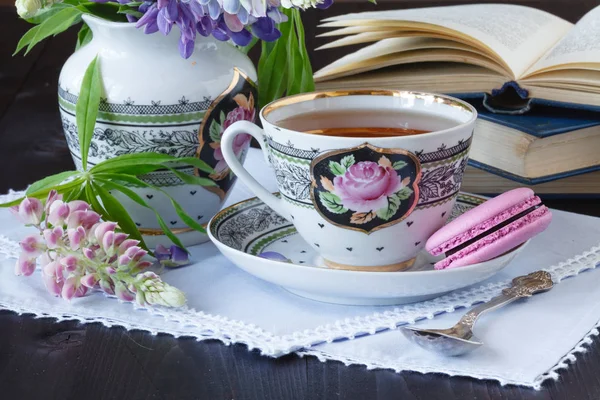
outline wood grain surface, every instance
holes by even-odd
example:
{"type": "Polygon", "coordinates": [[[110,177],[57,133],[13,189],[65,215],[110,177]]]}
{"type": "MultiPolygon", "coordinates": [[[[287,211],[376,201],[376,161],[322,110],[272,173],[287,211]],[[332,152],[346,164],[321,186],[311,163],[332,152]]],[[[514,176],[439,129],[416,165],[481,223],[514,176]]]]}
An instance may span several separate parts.
{"type": "MultiPolygon", "coordinates": [[[[0,399],[242,399],[257,400],[304,399],[308,400],[359,399],[447,400],[452,399],[510,400],[527,399],[600,399],[600,345],[596,338],[588,352],[578,356],[578,361],[555,382],[547,382],[541,391],[515,387],[503,387],[495,382],[461,378],[450,378],[441,374],[397,373],[384,370],[370,371],[360,366],[347,367],[337,362],[322,363],[312,357],[300,358],[294,355],[272,359],[250,351],[243,345],[226,346],[216,341],[197,342],[193,339],[176,339],[167,335],[154,336],[145,332],[127,331],[120,327],[107,328],[97,324],[84,325],[73,321],[56,322],[51,319],[39,319],[0,310],[0,399]]],[[[43,176],[73,167],[62,132],[56,101],[57,82],[60,68],[73,49],[76,33],[72,30],[38,46],[27,57],[11,55],[20,36],[29,26],[17,19],[12,7],[0,7],[0,28],[3,34],[0,46],[0,193],[12,188],[20,189],[43,176]]],[[[333,15],[376,8],[365,1],[340,1],[327,11],[309,10],[304,16],[308,46],[315,68],[320,68],[341,55],[344,51],[312,52],[322,41],[316,38],[318,19],[333,15]]],[[[574,22],[599,1],[530,0],[519,3],[545,9],[574,22]]],[[[546,200],[549,206],[600,216],[600,206],[597,199],[562,200],[546,200]]],[[[377,9],[468,3],[451,1],[381,1],[377,9]]]]}

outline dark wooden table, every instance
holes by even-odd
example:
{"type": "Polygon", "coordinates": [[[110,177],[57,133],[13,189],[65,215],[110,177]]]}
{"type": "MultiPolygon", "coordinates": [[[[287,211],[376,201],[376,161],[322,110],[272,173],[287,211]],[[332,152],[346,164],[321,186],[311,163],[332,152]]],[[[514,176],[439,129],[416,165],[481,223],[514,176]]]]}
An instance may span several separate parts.
{"type": "MultiPolygon", "coordinates": [[[[359,366],[347,367],[337,362],[322,363],[312,357],[302,358],[292,355],[276,359],[263,357],[241,345],[225,346],[216,341],[197,342],[192,339],[175,339],[167,335],[154,336],[147,333],[68,321],[59,323],[51,319],[38,319],[0,310],[0,399],[252,399],[436,399],[600,399],[600,341],[595,339],[588,353],[578,355],[578,361],[555,382],[547,382],[542,391],[502,386],[495,382],[449,377],[437,374],[397,373],[385,370],[369,371],[359,366]]],[[[12,7],[0,8],[0,26],[3,34],[0,46],[0,192],[22,188],[43,176],[73,167],[63,136],[56,104],[56,87],[60,68],[73,49],[75,31],[44,42],[26,57],[10,57],[15,45],[28,26],[16,18],[12,7]]],[[[595,5],[597,1],[543,1],[529,0],[521,3],[541,7],[574,21],[595,5]]],[[[308,11],[305,17],[309,50],[315,47],[316,21],[324,16],[373,8],[369,3],[340,3],[326,12],[308,11]]],[[[600,207],[596,199],[546,201],[552,207],[600,216],[600,207]]],[[[334,52],[312,54],[315,67],[321,67],[339,55],[334,52]]],[[[402,2],[402,7],[424,6],[426,1],[402,2]]],[[[399,7],[398,3],[384,2],[379,8],[399,7]]],[[[437,4],[451,4],[448,0],[437,4]]]]}

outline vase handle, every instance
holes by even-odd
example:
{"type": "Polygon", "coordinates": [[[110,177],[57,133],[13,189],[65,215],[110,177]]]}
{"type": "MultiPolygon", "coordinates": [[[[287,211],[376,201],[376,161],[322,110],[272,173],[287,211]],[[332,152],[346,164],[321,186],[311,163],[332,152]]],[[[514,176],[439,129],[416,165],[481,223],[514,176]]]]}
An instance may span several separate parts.
{"type": "Polygon", "coordinates": [[[255,138],[259,144],[263,153],[266,153],[263,130],[256,125],[248,121],[238,121],[226,129],[221,138],[221,148],[225,161],[236,176],[259,198],[267,205],[283,217],[287,219],[286,215],[288,214],[283,203],[283,200],[275,196],[265,188],[253,177],[249,173],[242,165],[235,154],[233,148],[234,141],[236,136],[242,134],[248,134],[255,138]]]}

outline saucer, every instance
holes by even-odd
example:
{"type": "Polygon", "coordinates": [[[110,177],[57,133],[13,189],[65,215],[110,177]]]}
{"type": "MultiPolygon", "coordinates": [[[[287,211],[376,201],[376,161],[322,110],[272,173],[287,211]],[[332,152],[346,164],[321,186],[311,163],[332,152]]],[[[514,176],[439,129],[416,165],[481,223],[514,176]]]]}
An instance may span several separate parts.
{"type": "MultiPolygon", "coordinates": [[[[490,261],[453,269],[434,270],[433,264],[442,257],[432,257],[424,250],[419,253],[413,266],[401,272],[379,272],[338,270],[325,267],[323,260],[299,234],[291,223],[279,215],[257,198],[252,198],[223,209],[209,222],[208,235],[212,241],[225,256],[241,269],[259,278],[282,287],[292,293],[306,298],[329,303],[352,305],[395,305],[428,300],[487,279],[508,265],[527,243],[490,261]],[[278,252],[292,262],[277,261],[257,256],[264,252],[278,252]]],[[[481,197],[460,193],[448,221],[487,200],[481,197]]]]}

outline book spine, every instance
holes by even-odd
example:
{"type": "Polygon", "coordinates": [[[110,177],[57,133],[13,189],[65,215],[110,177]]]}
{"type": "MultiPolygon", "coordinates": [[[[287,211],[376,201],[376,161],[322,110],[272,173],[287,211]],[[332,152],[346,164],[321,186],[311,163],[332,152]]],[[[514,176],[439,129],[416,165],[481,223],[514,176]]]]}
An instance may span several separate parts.
{"type": "Polygon", "coordinates": [[[505,171],[471,159],[469,159],[468,164],[474,167],[504,178],[526,185],[535,185],[552,181],[568,177],[582,174],[595,171],[600,170],[600,164],[595,166],[583,168],[556,174],[533,178],[528,178],[509,173],[505,171]]]}

